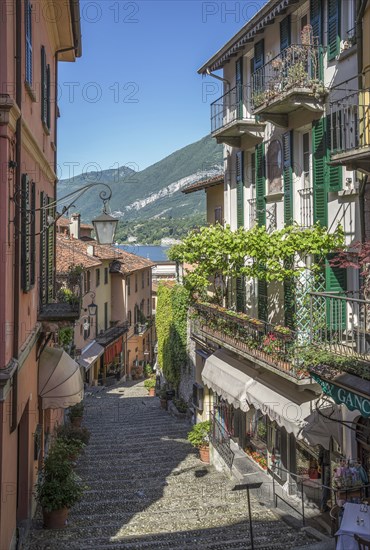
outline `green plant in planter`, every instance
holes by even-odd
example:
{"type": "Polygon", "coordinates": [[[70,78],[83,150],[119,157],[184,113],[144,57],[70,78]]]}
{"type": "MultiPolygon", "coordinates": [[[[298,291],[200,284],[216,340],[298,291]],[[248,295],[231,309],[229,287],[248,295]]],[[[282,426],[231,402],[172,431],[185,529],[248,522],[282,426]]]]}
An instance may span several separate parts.
{"type": "Polygon", "coordinates": [[[61,288],[57,293],[57,300],[60,302],[65,303],[69,303],[70,305],[74,305],[79,303],[79,297],[71,290],[67,288],[61,288]]]}
{"type": "Polygon", "coordinates": [[[69,419],[72,421],[77,418],[81,418],[83,417],[84,405],[82,401],[79,403],[78,403],[71,407],[68,413],[69,419]]]}
{"type": "Polygon", "coordinates": [[[58,427],[56,431],[57,438],[60,438],[69,441],[80,441],[84,445],[89,444],[90,434],[89,430],[85,427],[77,427],[70,424],[65,424],[58,427]]]}
{"type": "Polygon", "coordinates": [[[187,435],[187,440],[195,447],[209,446],[209,439],[211,428],[211,421],[205,421],[194,425],[187,435]]]}
{"type": "Polygon", "coordinates": [[[149,391],[151,389],[156,387],[156,379],[154,378],[149,378],[144,381],[144,387],[149,391]]]}
{"type": "Polygon", "coordinates": [[[67,328],[63,328],[58,331],[58,339],[59,343],[63,348],[68,346],[72,343],[73,339],[73,329],[70,327],[65,327],[67,328]]]}
{"type": "Polygon", "coordinates": [[[66,508],[70,508],[82,498],[83,490],[73,470],[70,459],[70,447],[67,443],[57,439],[50,449],[48,456],[45,460],[41,475],[36,486],[36,498],[39,503],[46,512],[50,512],[66,508]]]}
{"type": "Polygon", "coordinates": [[[152,366],[148,363],[147,363],[144,368],[145,376],[147,377],[151,377],[153,374],[153,370],[152,366]]]}
{"type": "Polygon", "coordinates": [[[188,409],[188,405],[187,404],[183,399],[179,398],[174,398],[173,401],[173,403],[178,411],[178,412],[182,413],[186,413],[188,409]]]}

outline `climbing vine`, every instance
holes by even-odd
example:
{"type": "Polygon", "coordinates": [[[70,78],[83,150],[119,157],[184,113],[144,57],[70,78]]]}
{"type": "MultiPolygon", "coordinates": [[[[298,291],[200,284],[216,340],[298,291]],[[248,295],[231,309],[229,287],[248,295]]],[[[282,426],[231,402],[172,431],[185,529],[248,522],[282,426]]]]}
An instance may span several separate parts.
{"type": "Polygon", "coordinates": [[[180,380],[182,368],[186,365],[187,359],[187,315],[189,304],[189,296],[187,291],[184,287],[177,285],[171,287],[163,284],[158,287],[158,296],[156,316],[156,327],[158,343],[158,362],[167,381],[177,387],[178,387],[180,380]]]}

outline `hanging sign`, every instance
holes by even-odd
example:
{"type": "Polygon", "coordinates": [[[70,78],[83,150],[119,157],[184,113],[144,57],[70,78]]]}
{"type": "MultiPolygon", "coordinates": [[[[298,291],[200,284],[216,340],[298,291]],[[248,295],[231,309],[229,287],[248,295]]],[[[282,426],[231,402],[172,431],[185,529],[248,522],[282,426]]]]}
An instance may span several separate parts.
{"type": "Polygon", "coordinates": [[[345,404],[350,411],[358,410],[363,417],[370,418],[370,397],[368,398],[363,397],[347,389],[338,386],[328,381],[322,379],[316,374],[311,372],[312,378],[321,386],[324,393],[329,396],[338,404],[345,404]]]}

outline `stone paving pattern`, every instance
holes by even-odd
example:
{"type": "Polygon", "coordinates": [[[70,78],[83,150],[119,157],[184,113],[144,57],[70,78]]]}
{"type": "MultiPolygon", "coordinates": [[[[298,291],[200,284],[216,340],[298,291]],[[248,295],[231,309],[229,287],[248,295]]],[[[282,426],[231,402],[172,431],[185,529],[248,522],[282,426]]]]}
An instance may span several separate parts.
{"type": "MultiPolygon", "coordinates": [[[[87,488],[83,500],[70,511],[67,529],[56,531],[42,529],[41,515],[39,511],[24,547],[28,550],[71,550],[123,548],[129,550],[164,549],[247,550],[250,546],[246,496],[245,492],[231,492],[232,484],[229,479],[212,467],[203,465],[197,457],[197,453],[185,439],[190,426],[188,422],[176,419],[160,408],[158,398],[148,397],[142,382],[129,382],[88,394],[85,398],[85,424],[91,432],[90,444],[79,459],[76,471],[87,488]]],[[[277,516],[273,510],[259,502],[257,494],[251,491],[255,547],[259,550],[285,550],[309,547],[318,541],[308,531],[290,527],[277,516]]]]}

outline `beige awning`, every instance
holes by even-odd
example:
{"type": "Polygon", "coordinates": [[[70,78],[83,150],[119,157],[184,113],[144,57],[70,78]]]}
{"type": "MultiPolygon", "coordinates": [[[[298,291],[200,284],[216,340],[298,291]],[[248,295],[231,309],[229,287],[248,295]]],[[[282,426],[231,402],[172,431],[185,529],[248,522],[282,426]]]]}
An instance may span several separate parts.
{"type": "Polygon", "coordinates": [[[41,354],[39,361],[39,383],[38,385],[39,395],[42,399],[42,409],[48,409],[67,408],[81,401],[83,397],[83,389],[84,387],[79,365],[61,348],[56,348],[46,347],[41,354]]]}
{"type": "Polygon", "coordinates": [[[288,433],[293,433],[296,437],[300,430],[305,424],[304,420],[313,410],[315,395],[309,391],[297,391],[295,386],[279,376],[269,372],[261,373],[255,370],[226,350],[220,349],[206,359],[202,375],[205,385],[221,396],[229,403],[245,412],[249,410],[251,405],[260,410],[280,426],[285,427],[288,433]]]}
{"type": "Polygon", "coordinates": [[[299,435],[299,439],[302,439],[310,445],[322,445],[325,449],[330,450],[330,443],[332,437],[342,448],[343,444],[343,425],[341,422],[343,419],[342,410],[342,406],[334,403],[327,403],[321,404],[318,410],[316,410],[309,415],[305,420],[307,423],[302,429],[301,433],[299,435]]]}
{"type": "Polygon", "coordinates": [[[101,345],[94,341],[87,347],[83,351],[78,361],[79,364],[87,370],[89,370],[93,363],[104,353],[104,349],[101,345]]]}

